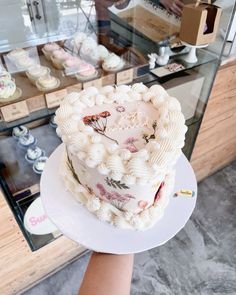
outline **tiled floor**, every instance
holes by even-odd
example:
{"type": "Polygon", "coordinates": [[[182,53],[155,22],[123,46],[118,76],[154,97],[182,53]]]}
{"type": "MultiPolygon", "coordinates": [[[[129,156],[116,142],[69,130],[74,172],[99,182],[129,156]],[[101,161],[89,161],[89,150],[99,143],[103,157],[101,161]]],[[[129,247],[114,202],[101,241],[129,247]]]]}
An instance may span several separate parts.
{"type": "MultiPolygon", "coordinates": [[[[229,166],[205,180],[199,184],[198,200],[196,209],[184,229],[165,245],[149,251],[136,255],[134,269],[131,295],[138,295],[210,295],[215,294],[219,295],[236,295],[236,161],[229,166]]],[[[83,274],[89,258],[89,254],[76,261],[25,293],[23,295],[75,295],[78,291],[83,274]]]]}

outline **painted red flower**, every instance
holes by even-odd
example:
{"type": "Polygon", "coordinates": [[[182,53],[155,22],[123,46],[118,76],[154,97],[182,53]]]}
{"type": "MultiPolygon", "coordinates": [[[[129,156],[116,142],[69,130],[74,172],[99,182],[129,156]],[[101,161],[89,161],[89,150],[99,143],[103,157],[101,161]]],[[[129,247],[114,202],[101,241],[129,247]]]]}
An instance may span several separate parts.
{"type": "Polygon", "coordinates": [[[106,117],[111,116],[110,112],[106,111],[102,112],[98,115],[103,118],[108,118],[106,117]]]}
{"type": "Polygon", "coordinates": [[[91,116],[85,116],[83,119],[84,124],[90,124],[91,122],[91,116]]]}

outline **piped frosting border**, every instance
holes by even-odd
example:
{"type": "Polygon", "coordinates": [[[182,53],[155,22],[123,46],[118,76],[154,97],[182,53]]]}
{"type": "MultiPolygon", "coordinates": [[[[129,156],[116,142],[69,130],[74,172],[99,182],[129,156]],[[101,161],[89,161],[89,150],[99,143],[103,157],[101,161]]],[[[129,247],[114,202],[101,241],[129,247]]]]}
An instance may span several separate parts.
{"type": "Polygon", "coordinates": [[[149,88],[142,83],[136,83],[131,86],[126,85],[114,86],[105,86],[99,89],[95,87],[89,87],[80,92],[74,92],[67,95],[56,112],[55,122],[58,126],[57,131],[58,134],[66,145],[69,152],[75,155],[89,167],[97,169],[101,174],[109,176],[118,181],[122,180],[125,184],[132,185],[137,184],[144,185],[148,183],[153,184],[158,181],[162,181],[167,171],[171,169],[176,162],[181,152],[181,148],[184,146],[185,134],[187,130],[184,117],[181,111],[181,106],[177,99],[168,95],[164,88],[158,85],[154,85],[149,88]],[[110,143],[103,144],[101,140],[101,135],[95,132],[92,127],[84,125],[82,114],[84,109],[95,105],[99,105],[116,103],[120,104],[133,101],[139,101],[150,102],[158,110],[160,115],[157,119],[158,125],[156,139],[151,141],[143,148],[135,153],[131,153],[128,149],[120,148],[114,143],[110,143]]]}
{"type": "Polygon", "coordinates": [[[145,230],[151,227],[159,220],[163,217],[164,211],[169,202],[169,199],[174,187],[175,177],[175,173],[173,170],[167,174],[164,181],[166,183],[160,192],[160,196],[159,200],[150,207],[137,214],[129,212],[123,212],[107,202],[100,199],[94,195],[89,193],[74,177],[68,165],[67,160],[67,155],[64,151],[62,162],[61,160],[60,174],[64,182],[66,187],[75,198],[79,202],[83,205],[92,213],[96,215],[99,220],[105,221],[113,225],[126,229],[145,230]]]}

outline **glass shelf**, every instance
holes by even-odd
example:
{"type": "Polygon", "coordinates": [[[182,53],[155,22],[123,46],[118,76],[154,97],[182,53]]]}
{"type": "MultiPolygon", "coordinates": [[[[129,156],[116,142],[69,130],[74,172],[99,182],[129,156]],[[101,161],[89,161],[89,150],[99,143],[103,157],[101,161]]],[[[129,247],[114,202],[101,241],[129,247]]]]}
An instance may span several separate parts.
{"type": "MultiPolygon", "coordinates": [[[[100,0],[92,1],[61,0],[45,1],[39,0],[38,8],[41,18],[37,19],[36,8],[31,0],[15,1],[5,1],[1,4],[0,19],[4,23],[3,29],[0,33],[0,48],[1,56],[5,55],[11,50],[20,47],[38,46],[37,49],[41,64],[50,68],[52,75],[58,78],[62,84],[57,90],[63,89],[79,83],[74,77],[65,76],[63,71],[55,69],[52,64],[46,60],[42,54],[42,45],[51,41],[56,41],[63,47],[68,50],[68,44],[71,45],[71,39],[76,32],[82,32],[96,40],[98,44],[102,44],[110,51],[122,57],[136,72],[133,83],[142,82],[148,86],[155,84],[161,84],[173,96],[179,100],[185,117],[188,128],[184,153],[190,159],[194,145],[206,107],[217,69],[221,61],[221,55],[225,42],[218,31],[216,40],[206,48],[197,49],[198,60],[195,64],[185,63],[184,58],[189,50],[173,38],[173,31],[178,31],[179,19],[168,14],[162,9],[156,11],[157,1],[145,0],[136,0],[125,1],[122,5],[105,7],[108,2],[100,0]],[[170,57],[169,63],[178,63],[184,66],[183,70],[160,77],[156,76],[149,70],[148,59],[148,53],[158,53],[161,46],[168,46],[170,57]],[[143,13],[141,19],[138,4],[144,7],[153,6],[146,18],[143,13]],[[163,29],[161,17],[163,12],[168,25],[163,29]],[[164,34],[164,38],[157,35],[164,34]],[[11,25],[14,18],[14,27],[11,25]],[[131,9],[128,15],[124,16],[131,9]],[[17,25],[20,29],[16,30],[17,25]]],[[[32,112],[26,117],[8,123],[0,120],[0,162],[1,184],[7,200],[26,239],[33,251],[54,240],[58,234],[39,236],[31,235],[24,227],[23,222],[25,211],[33,201],[40,196],[39,188],[40,176],[33,172],[32,167],[25,159],[25,150],[19,148],[16,142],[11,136],[12,128],[26,124],[38,141],[37,145],[44,149],[48,157],[61,142],[54,130],[48,123],[56,109],[45,108],[32,112]]],[[[29,99],[42,95],[31,83],[22,72],[13,74],[17,86],[22,89],[22,97],[12,103],[29,99]]],[[[228,28],[235,4],[227,2],[227,6],[223,13],[220,25],[223,29],[228,28]]],[[[224,1],[216,1],[216,5],[224,6],[224,1]]],[[[97,68],[102,75],[104,74],[98,62],[97,68]]],[[[82,57],[80,51],[72,54],[82,57]]],[[[0,108],[8,104],[1,103],[0,108]]]]}
{"type": "MultiPolygon", "coordinates": [[[[45,235],[34,235],[27,231],[24,226],[24,215],[27,209],[36,198],[40,196],[39,187],[40,175],[35,173],[32,168],[33,163],[30,163],[25,159],[26,149],[19,146],[17,140],[10,135],[5,135],[0,137],[0,145],[5,147],[0,150],[0,182],[9,204],[22,231],[29,243],[32,250],[35,250],[47,244],[59,236],[57,232],[45,235]]],[[[37,140],[36,145],[45,151],[45,154],[48,158],[50,155],[61,142],[60,138],[56,135],[55,128],[44,122],[44,125],[40,125],[34,128],[30,128],[30,132],[37,140]]]]}

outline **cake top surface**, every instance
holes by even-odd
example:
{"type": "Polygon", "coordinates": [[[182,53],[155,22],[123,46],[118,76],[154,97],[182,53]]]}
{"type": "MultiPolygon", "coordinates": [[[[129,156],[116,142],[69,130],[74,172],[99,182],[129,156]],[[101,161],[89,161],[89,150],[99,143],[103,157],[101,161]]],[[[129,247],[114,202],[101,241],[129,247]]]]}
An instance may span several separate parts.
{"type": "Polygon", "coordinates": [[[137,83],[130,86],[125,85],[115,86],[105,86],[99,89],[93,87],[89,87],[80,92],[71,93],[64,99],[56,113],[55,121],[58,125],[57,131],[66,145],[68,151],[75,155],[89,167],[93,168],[97,168],[100,173],[111,176],[115,179],[119,180],[124,177],[132,177],[146,181],[153,179],[157,180],[158,173],[161,181],[168,168],[172,167],[179,156],[182,148],[184,144],[185,134],[187,130],[179,102],[174,98],[169,96],[165,90],[160,85],[154,85],[148,88],[141,83],[137,83]]]}

